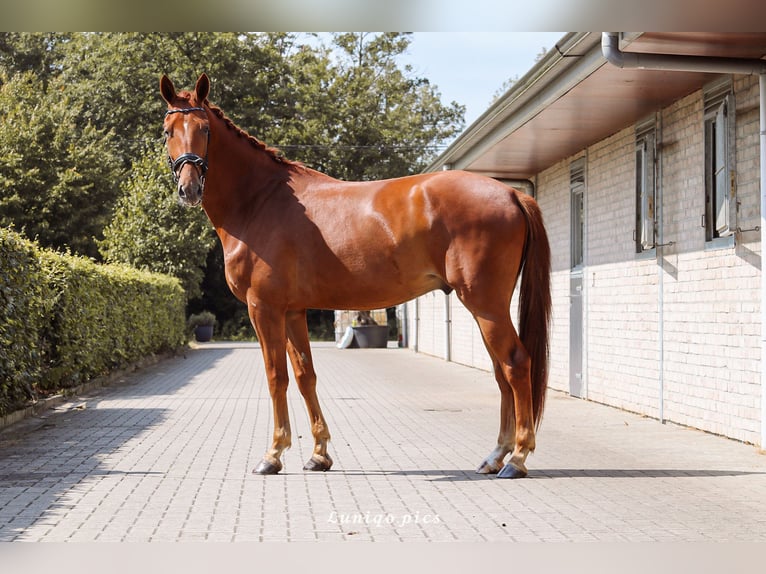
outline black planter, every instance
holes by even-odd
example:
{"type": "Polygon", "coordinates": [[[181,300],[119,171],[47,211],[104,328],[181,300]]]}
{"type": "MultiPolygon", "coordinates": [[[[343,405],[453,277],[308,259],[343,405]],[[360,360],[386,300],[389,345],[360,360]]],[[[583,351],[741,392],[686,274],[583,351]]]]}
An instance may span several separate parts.
{"type": "Polygon", "coordinates": [[[355,340],[360,348],[383,348],[387,347],[388,329],[388,325],[366,325],[353,327],[355,340]]]}
{"type": "Polygon", "coordinates": [[[214,326],[210,325],[200,325],[195,328],[195,340],[198,342],[207,342],[212,339],[213,331],[214,326]]]}

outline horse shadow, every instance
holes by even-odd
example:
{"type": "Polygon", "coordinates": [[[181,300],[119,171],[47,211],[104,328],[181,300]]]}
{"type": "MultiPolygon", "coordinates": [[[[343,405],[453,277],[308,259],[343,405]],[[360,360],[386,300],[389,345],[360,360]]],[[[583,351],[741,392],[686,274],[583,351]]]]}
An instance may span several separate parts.
{"type": "MultiPolygon", "coordinates": [[[[573,468],[571,469],[530,469],[526,480],[595,479],[687,478],[714,478],[759,475],[766,475],[766,472],[756,471],[695,469],[643,469],[639,468],[631,469],[581,469],[573,468]]],[[[336,473],[348,476],[390,476],[421,477],[431,482],[467,482],[496,479],[495,475],[487,474],[477,474],[473,470],[459,469],[418,470],[400,469],[398,470],[375,470],[371,471],[357,470],[330,470],[329,473],[336,473]]]]}

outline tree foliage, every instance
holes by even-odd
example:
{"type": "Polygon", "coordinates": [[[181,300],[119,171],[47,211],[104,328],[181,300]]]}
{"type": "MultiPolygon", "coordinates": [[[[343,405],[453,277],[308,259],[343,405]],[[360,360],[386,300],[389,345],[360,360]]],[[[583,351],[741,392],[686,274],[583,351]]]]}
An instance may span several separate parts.
{"type": "Polygon", "coordinates": [[[57,75],[61,68],[60,63],[68,43],[73,35],[69,33],[45,33],[33,34],[16,32],[0,33],[0,76],[11,77],[19,73],[29,72],[39,79],[46,88],[51,79],[57,75]]]}
{"type": "Polygon", "coordinates": [[[89,122],[82,123],[77,120],[78,109],[72,105],[66,91],[46,91],[41,80],[29,71],[15,75],[0,86],[0,170],[0,225],[7,226],[13,224],[31,238],[36,238],[43,246],[60,248],[67,247],[83,255],[97,256],[96,240],[111,217],[111,207],[121,173],[118,151],[111,131],[97,128],[89,122]]]}
{"type": "Polygon", "coordinates": [[[208,252],[214,244],[214,233],[201,210],[186,209],[177,204],[160,145],[150,146],[133,164],[130,176],[125,183],[112,220],[104,232],[104,239],[100,244],[101,251],[108,262],[128,264],[139,269],[172,275],[180,279],[189,298],[201,296],[200,287],[203,277],[208,252]]]}
{"type": "Polygon", "coordinates": [[[410,35],[395,33],[374,34],[368,33],[346,33],[334,35],[334,43],[338,49],[338,62],[335,69],[335,80],[330,89],[331,99],[339,103],[335,111],[337,131],[332,142],[338,153],[336,168],[338,177],[353,180],[376,179],[399,176],[422,170],[435,155],[439,145],[457,132],[463,125],[464,107],[453,102],[450,106],[442,105],[438,92],[427,79],[414,77],[409,68],[401,69],[396,58],[405,52],[411,41],[410,35]]]}
{"type": "MultiPolygon", "coordinates": [[[[436,87],[397,61],[413,39],[408,33],[346,33],[323,36],[283,33],[0,33],[0,225],[13,224],[31,238],[38,237],[44,245],[178,275],[191,295],[199,292],[202,264],[208,273],[218,273],[219,255],[209,257],[210,236],[196,212],[187,213],[175,207],[159,142],[164,106],[157,89],[160,74],[167,73],[179,87],[192,87],[201,71],[213,80],[210,99],[251,135],[283,150],[285,155],[340,179],[363,180],[401,176],[420,171],[463,126],[464,106],[443,103],[436,87]]],[[[218,289],[226,289],[222,281],[206,281],[217,290],[205,299],[218,299],[218,289]]]]}

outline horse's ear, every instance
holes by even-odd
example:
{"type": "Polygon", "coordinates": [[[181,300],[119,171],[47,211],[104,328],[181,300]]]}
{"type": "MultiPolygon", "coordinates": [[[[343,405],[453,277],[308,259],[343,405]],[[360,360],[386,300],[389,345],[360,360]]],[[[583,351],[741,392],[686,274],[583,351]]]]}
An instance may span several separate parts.
{"type": "Polygon", "coordinates": [[[205,101],[209,93],[210,86],[210,82],[208,76],[203,72],[198,79],[195,88],[196,97],[198,102],[201,103],[205,101]]]}
{"type": "Polygon", "coordinates": [[[169,76],[163,74],[160,80],[160,91],[163,98],[168,104],[172,104],[173,101],[176,97],[176,91],[174,86],[172,82],[168,77],[169,76]]]}

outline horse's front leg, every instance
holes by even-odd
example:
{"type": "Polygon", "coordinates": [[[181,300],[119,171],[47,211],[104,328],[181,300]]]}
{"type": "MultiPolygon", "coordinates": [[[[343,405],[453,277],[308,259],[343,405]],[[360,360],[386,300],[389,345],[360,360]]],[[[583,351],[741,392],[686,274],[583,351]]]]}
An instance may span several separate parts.
{"type": "Polygon", "coordinates": [[[274,428],[272,444],[253,472],[257,474],[277,474],[282,468],[281,456],[283,451],[291,446],[291,433],[287,401],[288,373],[287,369],[286,346],[285,317],[284,312],[270,308],[259,303],[250,302],[248,306],[251,320],[256,330],[262,350],[273,410],[274,428]]]}
{"type": "Polygon", "coordinates": [[[287,329],[288,343],[287,348],[299,389],[305,401],[311,425],[311,431],[314,438],[314,449],[311,457],[305,465],[303,470],[325,471],[330,469],[333,462],[327,451],[327,445],[330,439],[330,433],[322,412],[316,392],[316,375],[314,370],[308,333],[305,310],[287,313],[287,329]]]}

